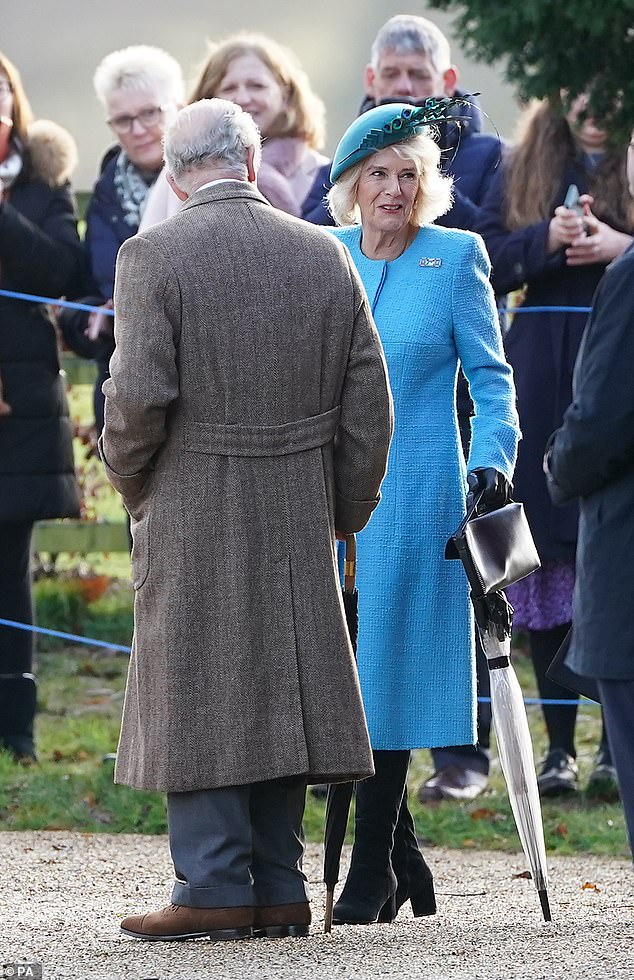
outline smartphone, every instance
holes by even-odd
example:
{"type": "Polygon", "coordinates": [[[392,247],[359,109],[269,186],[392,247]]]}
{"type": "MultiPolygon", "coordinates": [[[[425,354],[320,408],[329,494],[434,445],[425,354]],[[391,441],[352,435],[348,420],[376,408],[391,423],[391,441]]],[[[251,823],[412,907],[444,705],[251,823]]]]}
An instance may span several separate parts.
{"type": "Polygon", "coordinates": [[[575,211],[579,216],[583,216],[583,208],[579,202],[579,197],[580,197],[578,188],[576,184],[572,183],[568,187],[564,201],[564,207],[575,211]]]}
{"type": "MultiPolygon", "coordinates": [[[[568,187],[564,201],[564,207],[574,211],[579,217],[584,218],[584,211],[583,207],[579,202],[579,191],[577,185],[573,183],[568,187]]],[[[585,221],[583,223],[583,234],[587,236],[588,234],[588,227],[585,221]]]]}

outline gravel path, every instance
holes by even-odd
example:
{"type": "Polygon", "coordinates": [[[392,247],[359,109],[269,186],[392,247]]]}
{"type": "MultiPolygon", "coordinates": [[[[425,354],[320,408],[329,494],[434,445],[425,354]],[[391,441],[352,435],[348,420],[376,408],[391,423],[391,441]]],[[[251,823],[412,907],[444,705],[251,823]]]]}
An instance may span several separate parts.
{"type": "Polygon", "coordinates": [[[320,847],[310,845],[305,868],[312,884],[314,924],[311,938],[213,943],[207,940],[150,944],[128,939],[117,931],[122,915],[161,907],[168,902],[171,873],[165,838],[128,835],[88,835],[60,832],[22,833],[0,833],[0,977],[3,963],[36,961],[43,964],[43,980],[204,980],[211,977],[226,980],[369,980],[386,977],[432,980],[611,980],[634,977],[634,874],[628,862],[587,856],[550,859],[550,896],[555,922],[543,924],[532,882],[512,876],[524,870],[523,856],[485,852],[431,850],[428,856],[435,875],[439,908],[437,916],[414,921],[407,907],[392,926],[337,927],[331,936],[323,936],[323,887],[320,883],[320,847]]]}

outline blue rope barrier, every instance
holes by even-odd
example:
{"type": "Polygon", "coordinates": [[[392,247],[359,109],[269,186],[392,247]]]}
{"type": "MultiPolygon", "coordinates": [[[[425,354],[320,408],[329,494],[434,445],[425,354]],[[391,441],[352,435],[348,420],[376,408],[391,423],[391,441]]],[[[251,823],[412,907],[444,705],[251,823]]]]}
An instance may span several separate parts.
{"type": "Polygon", "coordinates": [[[26,631],[68,640],[78,643],[87,645],[96,646],[129,654],[132,648],[121,645],[69,633],[31,625],[0,618],[0,626],[5,626],[26,631]]]}
{"type": "Polygon", "coordinates": [[[114,317],[114,311],[87,304],[59,299],[32,294],[0,289],[0,296],[13,299],[47,304],[89,312],[100,312],[114,317]]]}
{"type": "Polygon", "coordinates": [[[498,313],[518,314],[529,313],[545,313],[564,312],[589,314],[592,310],[592,307],[587,307],[565,306],[538,306],[498,307],[498,313]]]}
{"type": "MultiPolygon", "coordinates": [[[[0,289],[0,295],[8,298],[53,305],[89,312],[100,312],[106,315],[114,317],[114,310],[105,309],[97,306],[32,294],[0,289]]],[[[593,308],[587,306],[581,307],[560,305],[562,306],[534,306],[498,307],[498,313],[518,314],[531,313],[547,313],[564,312],[584,314],[589,314],[593,308]]]]}
{"type": "MultiPolygon", "coordinates": [[[[130,654],[131,648],[125,646],[78,635],[0,618],[0,625],[71,641],[82,644],[100,647],[130,654]]],[[[539,704],[546,705],[578,706],[587,705],[592,706],[597,703],[586,699],[575,700],[557,699],[544,699],[528,697],[524,697],[524,704],[529,705],[535,705],[539,704]]],[[[491,703],[491,697],[477,697],[479,703],[491,703]]]]}

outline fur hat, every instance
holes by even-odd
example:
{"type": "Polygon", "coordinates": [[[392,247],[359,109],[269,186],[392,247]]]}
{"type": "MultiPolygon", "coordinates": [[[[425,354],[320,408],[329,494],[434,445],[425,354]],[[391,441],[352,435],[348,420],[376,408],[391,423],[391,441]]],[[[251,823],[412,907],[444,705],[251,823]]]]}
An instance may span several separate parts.
{"type": "Polygon", "coordinates": [[[33,177],[41,180],[51,187],[58,187],[68,181],[78,162],[78,155],[76,143],[68,131],[52,121],[42,119],[34,122],[28,127],[27,138],[28,156],[33,177]]]}

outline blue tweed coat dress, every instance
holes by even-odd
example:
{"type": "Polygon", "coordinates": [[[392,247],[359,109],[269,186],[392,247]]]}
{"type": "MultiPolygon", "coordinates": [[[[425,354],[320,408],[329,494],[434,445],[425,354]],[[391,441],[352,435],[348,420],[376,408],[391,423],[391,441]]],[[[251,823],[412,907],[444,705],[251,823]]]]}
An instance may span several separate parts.
{"type": "Polygon", "coordinates": [[[384,348],[394,398],[395,430],[380,506],[358,540],[358,587],[360,592],[358,666],[372,746],[383,751],[475,743],[476,693],[472,614],[466,578],[460,562],[444,560],[445,542],[464,516],[466,477],[455,408],[455,387],[459,361],[468,379],[475,408],[468,468],[494,467],[512,479],[519,435],[512,372],[505,359],[489,276],[490,266],[481,238],[469,232],[424,225],[403,255],[390,262],[368,259],[361,251],[361,226],[332,229],[348,247],[365,287],[384,348]]]}

